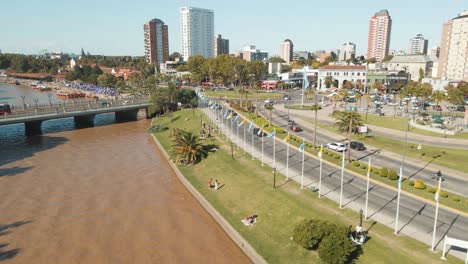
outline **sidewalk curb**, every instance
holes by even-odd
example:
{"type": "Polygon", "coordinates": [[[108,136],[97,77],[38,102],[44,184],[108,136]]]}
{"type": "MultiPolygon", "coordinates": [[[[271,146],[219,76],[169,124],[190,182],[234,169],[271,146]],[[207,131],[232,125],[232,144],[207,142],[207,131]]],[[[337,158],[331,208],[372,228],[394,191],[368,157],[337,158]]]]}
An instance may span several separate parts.
{"type": "MultiPolygon", "coordinates": [[[[402,189],[401,193],[421,201],[435,206],[436,202],[416,195],[408,192],[402,189]]],[[[447,206],[439,203],[439,207],[443,208],[453,213],[461,215],[468,218],[468,213],[447,206]]],[[[397,188],[386,184],[371,178],[370,177],[370,182],[383,187],[397,192],[398,190],[397,188]]],[[[361,178],[367,180],[367,177],[351,170],[345,168],[345,171],[348,173],[361,178]]],[[[341,167],[324,159],[322,159],[323,162],[337,169],[341,169],[341,167]]],[[[306,151],[305,152],[306,155],[319,161],[318,157],[306,151]]],[[[247,120],[252,120],[246,117],[240,113],[236,113],[247,120]]],[[[291,144],[289,145],[299,151],[299,148],[291,144]]],[[[235,111],[228,104],[224,106],[235,111]]],[[[283,140],[279,139],[282,144],[287,144],[283,140]]],[[[293,132],[291,132],[294,136],[299,137],[293,132]]],[[[259,127],[255,124],[254,125],[255,127],[259,127]]],[[[275,140],[277,138],[275,135],[275,140]]]]}
{"type": "Polygon", "coordinates": [[[166,151],[157,139],[153,133],[152,137],[156,145],[163,154],[167,162],[174,172],[180,181],[185,187],[192,195],[203,207],[213,218],[218,224],[226,233],[238,246],[253,263],[267,264],[267,262],[262,256],[258,254],[254,248],[230,225],[228,221],[222,217],[222,216],[209,202],[184,176],[177,167],[170,159],[166,151]]]}

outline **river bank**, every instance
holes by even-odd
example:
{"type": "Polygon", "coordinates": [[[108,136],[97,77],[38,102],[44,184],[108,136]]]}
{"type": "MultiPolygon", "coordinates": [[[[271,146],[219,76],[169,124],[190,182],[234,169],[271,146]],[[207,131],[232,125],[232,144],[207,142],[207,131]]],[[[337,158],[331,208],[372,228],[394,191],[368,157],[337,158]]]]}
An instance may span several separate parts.
{"type": "MultiPolygon", "coordinates": [[[[146,132],[149,123],[146,119],[134,122],[122,123],[58,132],[31,138],[3,139],[4,133],[0,134],[0,208],[0,228],[1,257],[11,263],[250,263],[248,259],[178,180],[160,152],[154,149],[154,144],[146,132]]],[[[8,130],[7,135],[16,133],[8,130]]]]}

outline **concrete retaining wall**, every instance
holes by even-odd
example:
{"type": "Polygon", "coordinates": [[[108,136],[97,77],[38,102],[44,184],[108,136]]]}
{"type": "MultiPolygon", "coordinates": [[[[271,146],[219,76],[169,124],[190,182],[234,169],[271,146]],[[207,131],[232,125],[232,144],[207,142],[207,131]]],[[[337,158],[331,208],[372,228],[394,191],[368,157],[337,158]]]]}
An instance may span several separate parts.
{"type": "Polygon", "coordinates": [[[154,135],[152,135],[154,141],[163,154],[167,160],[170,166],[173,170],[181,182],[189,191],[199,202],[204,208],[214,219],[223,229],[228,235],[241,249],[254,263],[258,263],[260,264],[267,263],[265,259],[257,253],[253,247],[230,225],[228,221],[221,216],[221,215],[205,198],[182,174],[177,167],[170,159],[168,154],[154,135]]]}

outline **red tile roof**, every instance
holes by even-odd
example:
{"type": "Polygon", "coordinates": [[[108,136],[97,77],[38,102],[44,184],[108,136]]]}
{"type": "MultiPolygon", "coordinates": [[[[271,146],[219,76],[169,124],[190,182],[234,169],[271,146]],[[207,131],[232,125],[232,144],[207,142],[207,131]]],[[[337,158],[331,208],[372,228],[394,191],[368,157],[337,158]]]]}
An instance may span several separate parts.
{"type": "Polygon", "coordinates": [[[358,65],[327,65],[322,67],[319,69],[337,70],[366,70],[366,66],[358,65]]]}

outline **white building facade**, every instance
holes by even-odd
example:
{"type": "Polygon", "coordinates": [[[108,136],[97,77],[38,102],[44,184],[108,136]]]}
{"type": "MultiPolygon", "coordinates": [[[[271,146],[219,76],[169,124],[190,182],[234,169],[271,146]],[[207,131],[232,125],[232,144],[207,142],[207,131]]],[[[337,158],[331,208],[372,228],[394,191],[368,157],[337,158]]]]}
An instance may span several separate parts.
{"type": "Polygon", "coordinates": [[[423,55],[406,55],[404,56],[396,56],[391,59],[387,64],[388,70],[393,71],[404,71],[410,74],[410,79],[414,81],[418,81],[419,77],[419,72],[421,68],[424,72],[424,77],[431,77],[432,73],[433,61],[429,56],[423,55]]]}
{"type": "Polygon", "coordinates": [[[326,80],[327,76],[331,76],[333,84],[331,86],[338,88],[343,88],[343,84],[347,81],[350,81],[354,83],[360,82],[365,88],[366,84],[367,67],[360,65],[328,65],[322,67],[318,69],[317,84],[317,89],[322,92],[327,90],[326,84],[326,80]]]}
{"type": "Polygon", "coordinates": [[[196,55],[201,55],[207,58],[212,58],[214,55],[214,11],[212,10],[193,7],[183,7],[180,9],[181,19],[182,45],[182,53],[184,60],[188,60],[189,57],[196,55]]]}
{"type": "Polygon", "coordinates": [[[287,63],[288,63],[293,60],[293,48],[294,46],[291,40],[287,39],[283,41],[280,46],[280,55],[283,60],[287,63]]]}

